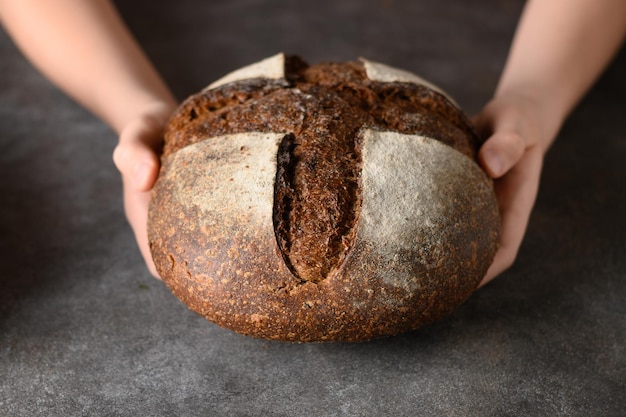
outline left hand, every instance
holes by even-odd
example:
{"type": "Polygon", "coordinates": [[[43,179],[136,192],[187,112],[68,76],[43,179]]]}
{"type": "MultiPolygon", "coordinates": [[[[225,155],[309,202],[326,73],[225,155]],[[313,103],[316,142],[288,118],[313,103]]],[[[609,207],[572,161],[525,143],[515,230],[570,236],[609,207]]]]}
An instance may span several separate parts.
{"type": "Polygon", "coordinates": [[[147,232],[147,219],[151,190],[157,178],[160,166],[159,156],[162,148],[163,132],[171,108],[160,105],[154,105],[126,124],[122,130],[119,139],[119,143],[112,154],[115,164],[122,175],[124,194],[124,205],[127,218],[134,232],[139,249],[150,272],[154,277],[159,278],[150,251],[147,232]]]}

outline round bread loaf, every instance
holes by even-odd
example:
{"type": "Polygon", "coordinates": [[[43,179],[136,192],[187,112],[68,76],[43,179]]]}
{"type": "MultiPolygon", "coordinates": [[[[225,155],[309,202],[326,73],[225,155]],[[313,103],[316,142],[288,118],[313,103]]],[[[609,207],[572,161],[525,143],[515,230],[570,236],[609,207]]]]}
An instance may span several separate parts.
{"type": "Polygon", "coordinates": [[[370,61],[308,65],[297,57],[280,54],[230,74],[183,102],[166,128],[161,171],[153,192],[149,213],[149,240],[156,268],[169,289],[191,309],[219,325],[247,335],[287,341],[360,341],[409,331],[448,315],[476,289],[493,259],[499,240],[499,215],[491,182],[475,161],[480,142],[465,115],[444,92],[411,73],[370,61]]]}

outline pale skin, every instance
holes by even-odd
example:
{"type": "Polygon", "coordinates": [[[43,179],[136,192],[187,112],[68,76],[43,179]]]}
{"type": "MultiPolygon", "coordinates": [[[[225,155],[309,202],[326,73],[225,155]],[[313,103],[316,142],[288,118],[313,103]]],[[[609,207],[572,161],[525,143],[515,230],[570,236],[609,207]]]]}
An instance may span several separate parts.
{"type": "Polygon", "coordinates": [[[626,34],[626,0],[530,0],[526,5],[494,97],[474,119],[477,128],[487,139],[479,153],[479,163],[494,180],[502,221],[501,245],[491,266],[481,284],[485,284],[511,266],[519,250],[537,194],[544,155],[554,140],[565,119],[609,63],[619,48],[626,34]]]}
{"type": "MultiPolygon", "coordinates": [[[[543,158],[568,114],[601,73],[618,49],[626,33],[626,0],[530,0],[523,15],[501,78],[493,98],[474,120],[479,131],[488,138],[479,153],[479,163],[494,180],[502,219],[502,236],[499,250],[481,285],[487,283],[512,265],[521,244],[538,190],[543,158]]],[[[158,278],[147,244],[147,211],[151,189],[158,175],[160,149],[164,125],[178,103],[123,23],[109,0],[0,0],[0,21],[29,60],[54,83],[112,127],[119,134],[119,143],[112,157],[123,178],[125,210],[142,254],[151,273],[158,278]]]]}
{"type": "Polygon", "coordinates": [[[119,143],[114,152],[113,159],[123,178],[125,211],[141,252],[152,275],[158,277],[149,249],[147,235],[147,215],[151,189],[157,177],[159,166],[159,155],[164,125],[178,104],[170,91],[121,20],[117,12],[110,2],[106,0],[0,0],[0,20],[21,50],[38,69],[64,91],[108,124],[119,136],[119,143]]]}

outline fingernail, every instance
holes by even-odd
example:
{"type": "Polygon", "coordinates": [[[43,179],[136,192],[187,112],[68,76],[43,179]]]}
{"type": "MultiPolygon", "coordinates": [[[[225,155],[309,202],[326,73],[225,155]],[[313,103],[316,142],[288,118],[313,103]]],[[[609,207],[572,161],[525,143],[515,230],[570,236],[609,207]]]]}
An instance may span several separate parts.
{"type": "Polygon", "coordinates": [[[485,163],[494,176],[500,176],[504,168],[503,162],[500,156],[496,152],[492,151],[486,151],[483,156],[483,159],[485,163]]]}

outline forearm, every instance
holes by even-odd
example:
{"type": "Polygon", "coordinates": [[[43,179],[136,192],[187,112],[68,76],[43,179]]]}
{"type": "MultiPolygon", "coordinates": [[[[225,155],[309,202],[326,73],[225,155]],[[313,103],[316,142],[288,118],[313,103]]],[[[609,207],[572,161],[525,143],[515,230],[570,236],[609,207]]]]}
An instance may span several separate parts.
{"type": "Polygon", "coordinates": [[[123,23],[112,4],[107,0],[0,0],[0,20],[22,51],[36,67],[64,91],[90,110],[119,133],[129,121],[147,112],[153,113],[153,117],[166,118],[175,105],[175,99],[123,23]]]}
{"type": "Polygon", "coordinates": [[[617,51],[626,33],[626,0],[529,0],[522,17],[502,76],[496,92],[496,98],[508,95],[524,95],[537,106],[541,144],[545,149],[550,145],[568,114],[602,72],[617,51]]]}

